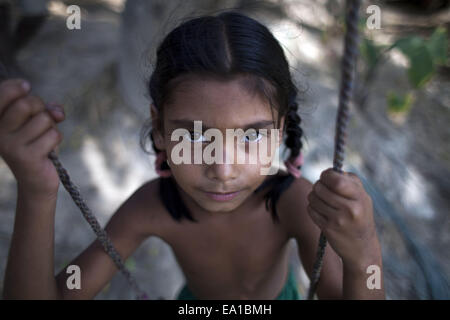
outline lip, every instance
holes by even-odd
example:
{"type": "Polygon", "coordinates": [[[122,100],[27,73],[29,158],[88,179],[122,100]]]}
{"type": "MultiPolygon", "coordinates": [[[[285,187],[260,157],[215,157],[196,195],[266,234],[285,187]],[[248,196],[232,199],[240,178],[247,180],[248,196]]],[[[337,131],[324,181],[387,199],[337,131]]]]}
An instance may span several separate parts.
{"type": "Polygon", "coordinates": [[[207,196],[213,200],[218,201],[229,201],[233,199],[239,195],[242,191],[243,190],[239,190],[239,191],[227,193],[223,193],[209,192],[203,191],[207,196]]]}

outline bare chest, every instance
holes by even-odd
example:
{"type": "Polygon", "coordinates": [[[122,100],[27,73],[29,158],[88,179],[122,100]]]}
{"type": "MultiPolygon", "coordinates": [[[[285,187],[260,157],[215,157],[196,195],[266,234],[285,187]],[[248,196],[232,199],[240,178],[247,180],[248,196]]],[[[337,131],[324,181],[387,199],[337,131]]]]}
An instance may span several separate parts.
{"type": "Polygon", "coordinates": [[[176,225],[165,240],[169,243],[186,277],[189,287],[201,296],[220,299],[263,298],[279,290],[279,285],[282,281],[288,258],[287,251],[288,238],[285,231],[280,224],[274,223],[269,212],[264,210],[254,215],[237,219],[232,223],[222,224],[205,224],[185,223],[176,225]]]}

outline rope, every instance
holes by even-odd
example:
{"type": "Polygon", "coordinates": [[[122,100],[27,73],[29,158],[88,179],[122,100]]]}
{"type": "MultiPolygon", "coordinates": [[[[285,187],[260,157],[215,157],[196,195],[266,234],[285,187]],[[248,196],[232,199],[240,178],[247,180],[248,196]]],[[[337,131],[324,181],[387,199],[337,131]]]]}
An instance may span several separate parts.
{"type": "Polygon", "coordinates": [[[105,230],[101,226],[81,196],[79,191],[76,185],[74,185],[65,169],[61,164],[56,154],[52,151],[48,157],[53,163],[56,169],[60,179],[64,187],[70,195],[75,203],[81,211],[85,219],[91,227],[96,235],[104,250],[111,258],[121,273],[123,274],[130,285],[137,294],[136,299],[148,299],[147,294],[139,288],[135,279],[131,275],[130,271],[126,268],[122,259],[109,238],[105,230]]]}
{"type": "MultiPolygon", "coordinates": [[[[362,0],[347,0],[346,26],[345,45],[342,62],[341,86],[340,91],[338,111],[336,122],[335,147],[333,165],[333,170],[342,174],[342,167],[344,156],[344,150],[346,135],[346,129],[349,117],[349,104],[351,97],[354,78],[354,70],[356,65],[358,50],[358,20],[359,16],[358,12],[362,0]]],[[[308,300],[312,300],[318,284],[320,277],[327,240],[323,232],[320,233],[319,242],[311,279],[311,283],[308,294],[308,300]]]]}

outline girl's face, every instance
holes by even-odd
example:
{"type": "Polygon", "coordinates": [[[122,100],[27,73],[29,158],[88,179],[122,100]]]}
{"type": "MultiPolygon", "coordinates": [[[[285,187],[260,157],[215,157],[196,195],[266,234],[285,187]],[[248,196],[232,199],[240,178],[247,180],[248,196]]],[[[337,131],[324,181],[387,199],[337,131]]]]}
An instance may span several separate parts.
{"type": "MultiPolygon", "coordinates": [[[[249,163],[250,144],[259,144],[258,148],[264,149],[269,159],[273,159],[275,155],[271,146],[275,138],[270,135],[276,134],[279,140],[282,141],[282,126],[277,132],[270,129],[276,129],[277,110],[271,108],[267,99],[263,99],[257,94],[252,94],[244,88],[243,84],[246,78],[240,77],[227,81],[200,78],[190,76],[174,87],[168,102],[164,106],[162,123],[164,128],[158,127],[157,117],[159,116],[155,108],[151,108],[153,123],[155,145],[160,149],[166,151],[169,165],[173,176],[178,184],[181,196],[208,212],[229,213],[238,208],[268,176],[261,171],[271,166],[267,162],[267,157],[263,162],[258,156],[255,162],[249,163]],[[203,156],[200,164],[194,164],[194,143],[202,150],[212,141],[206,142],[204,134],[208,128],[218,129],[223,135],[223,145],[220,150],[223,154],[223,163],[206,164],[203,156]],[[172,151],[182,140],[170,141],[173,131],[182,128],[189,131],[188,137],[190,141],[192,162],[188,163],[175,164],[172,151]],[[266,129],[268,135],[258,134],[240,136],[227,145],[228,139],[226,129],[236,130],[241,129],[245,132],[247,128],[260,129],[266,129]],[[237,161],[237,151],[244,152],[247,156],[247,161],[243,163],[237,161]],[[194,131],[194,121],[202,121],[202,132],[194,131]],[[234,148],[234,159],[231,159],[231,148],[234,148]],[[224,193],[235,193],[232,195],[224,195],[224,193]]],[[[285,122],[282,117],[281,123],[285,122]]]]}

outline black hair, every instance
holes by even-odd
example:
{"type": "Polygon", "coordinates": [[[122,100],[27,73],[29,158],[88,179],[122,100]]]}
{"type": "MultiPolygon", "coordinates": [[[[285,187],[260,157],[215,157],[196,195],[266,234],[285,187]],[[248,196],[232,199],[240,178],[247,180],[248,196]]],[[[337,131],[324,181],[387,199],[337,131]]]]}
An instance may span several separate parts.
{"type": "MultiPolygon", "coordinates": [[[[288,63],[281,46],[266,26],[243,14],[233,11],[227,11],[214,16],[202,16],[184,22],[170,32],[157,48],[156,64],[148,84],[149,94],[159,114],[163,114],[163,107],[170,97],[176,79],[183,75],[195,75],[225,79],[229,79],[241,75],[248,76],[247,86],[251,89],[267,98],[273,108],[278,110],[277,126],[279,127],[280,119],[285,116],[284,128],[286,137],[284,143],[290,151],[289,157],[297,157],[301,151],[303,131],[300,126],[301,119],[298,113],[297,95],[298,91],[292,80],[288,63]]],[[[163,203],[173,218],[179,221],[183,217],[195,221],[182,201],[173,178],[160,178],[160,195],[163,203]]],[[[281,194],[291,185],[295,177],[289,174],[269,176],[254,192],[259,192],[269,186],[272,186],[264,196],[267,210],[271,211],[274,221],[278,221],[276,204],[281,194]]],[[[150,137],[155,153],[162,152],[155,145],[152,134],[152,129],[148,121],[141,132],[141,145],[145,151],[146,139],[150,137]]],[[[160,169],[170,170],[167,163],[163,162],[160,169]]]]}

